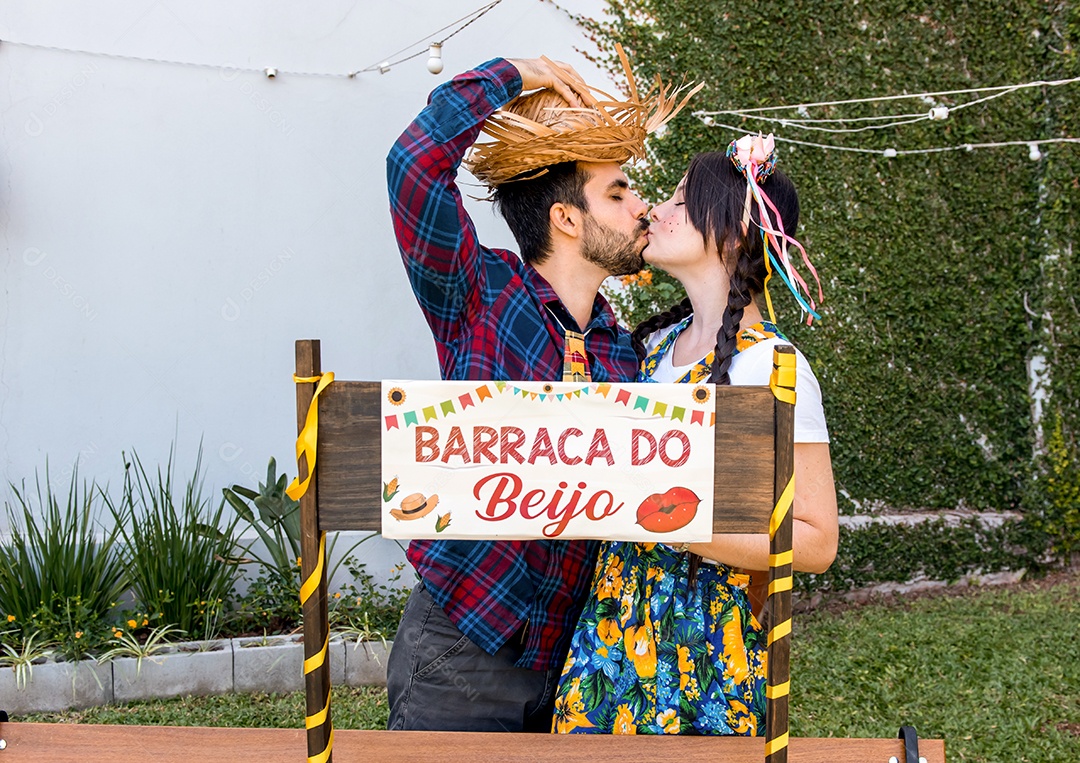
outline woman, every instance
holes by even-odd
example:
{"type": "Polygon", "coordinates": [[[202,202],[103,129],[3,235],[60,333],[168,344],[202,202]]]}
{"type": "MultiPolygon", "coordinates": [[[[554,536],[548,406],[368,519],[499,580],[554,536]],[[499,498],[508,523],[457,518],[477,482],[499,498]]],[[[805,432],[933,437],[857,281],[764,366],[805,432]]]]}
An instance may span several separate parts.
{"type": "MultiPolygon", "coordinates": [[[[757,734],[764,726],[766,639],[747,599],[748,576],[735,570],[768,568],[768,538],[764,535],[715,535],[710,543],[675,546],[608,541],[601,548],[591,593],[576,629],[559,688],[553,726],[559,733],[757,734]]],[[[799,210],[796,189],[785,175],[776,171],[772,140],[747,136],[721,152],[697,155],[671,198],[652,210],[646,260],[680,279],[689,297],[677,306],[643,323],[634,333],[643,361],[638,381],[767,385],[772,368],[772,345],[787,342],[773,322],[764,320],[762,309],[773,312],[766,286],[778,276],[813,315],[813,300],[800,296],[794,286],[803,283],[787,258],[789,245],[802,250],[790,235],[796,228],[799,210]]],[[[811,572],[824,572],[835,558],[838,537],[836,497],[819,386],[805,358],[797,352],[797,393],[794,453],[796,480],[793,520],[794,569],[811,572]]]]}

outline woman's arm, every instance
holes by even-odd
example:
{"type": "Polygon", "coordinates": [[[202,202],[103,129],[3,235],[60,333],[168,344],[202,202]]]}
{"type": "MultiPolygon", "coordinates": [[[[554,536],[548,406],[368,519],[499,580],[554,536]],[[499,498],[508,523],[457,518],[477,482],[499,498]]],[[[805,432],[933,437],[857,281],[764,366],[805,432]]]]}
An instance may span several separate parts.
{"type": "MultiPolygon", "coordinates": [[[[795,443],[794,450],[795,492],[793,511],[793,536],[794,570],[817,573],[826,571],[836,557],[838,540],[838,517],[836,495],[828,443],[795,443]]],[[[767,534],[725,534],[713,536],[711,543],[690,545],[690,551],[699,555],[734,567],[761,570],[768,569],[769,543],[767,534]]]]}

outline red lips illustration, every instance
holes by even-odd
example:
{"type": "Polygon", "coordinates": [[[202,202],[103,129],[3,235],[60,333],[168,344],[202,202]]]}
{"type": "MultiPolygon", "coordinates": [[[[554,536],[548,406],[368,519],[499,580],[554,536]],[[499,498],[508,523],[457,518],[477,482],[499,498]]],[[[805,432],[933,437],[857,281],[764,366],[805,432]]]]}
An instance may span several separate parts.
{"type": "Polygon", "coordinates": [[[692,490],[682,487],[673,487],[663,494],[655,493],[646,498],[639,507],[637,513],[637,523],[647,530],[658,533],[665,533],[674,531],[684,527],[692,521],[696,514],[700,499],[692,490]]]}

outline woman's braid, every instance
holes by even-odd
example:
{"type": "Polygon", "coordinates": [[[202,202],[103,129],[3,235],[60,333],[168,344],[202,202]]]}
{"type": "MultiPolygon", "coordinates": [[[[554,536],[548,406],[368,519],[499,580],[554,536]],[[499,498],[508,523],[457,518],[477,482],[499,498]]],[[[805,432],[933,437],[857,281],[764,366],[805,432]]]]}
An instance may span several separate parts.
{"type": "Polygon", "coordinates": [[[681,321],[692,313],[692,308],[689,296],[664,312],[658,314],[640,323],[634,330],[631,336],[634,349],[637,354],[640,363],[644,361],[646,354],[646,350],[644,342],[647,337],[659,329],[672,325],[681,321]]]}
{"type": "Polygon", "coordinates": [[[718,332],[710,381],[718,385],[730,385],[729,370],[736,347],[745,308],[752,302],[755,293],[761,291],[760,279],[755,272],[756,266],[754,259],[745,248],[741,248],[729,280],[728,302],[723,316],[722,325],[718,332]]]}

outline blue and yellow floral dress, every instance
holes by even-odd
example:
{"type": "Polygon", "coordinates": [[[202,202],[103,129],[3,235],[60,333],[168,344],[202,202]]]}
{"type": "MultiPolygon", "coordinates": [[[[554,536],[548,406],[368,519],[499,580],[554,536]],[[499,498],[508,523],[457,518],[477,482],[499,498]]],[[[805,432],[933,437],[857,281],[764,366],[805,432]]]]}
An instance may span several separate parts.
{"type": "MultiPolygon", "coordinates": [[[[701,563],[694,586],[689,585],[689,554],[678,552],[665,544],[608,542],[602,544],[589,598],[576,627],[556,698],[553,731],[562,733],[757,735],[763,728],[765,712],[766,635],[752,613],[745,589],[749,579],[724,565],[701,563]]],[[[651,381],[651,375],[689,322],[689,318],[673,328],[643,362],[638,381],[651,381]]],[[[772,323],[760,323],[741,333],[736,352],[768,337],[781,336],[772,323]]],[[[692,383],[709,379],[711,354],[678,381],[692,383]]]]}

